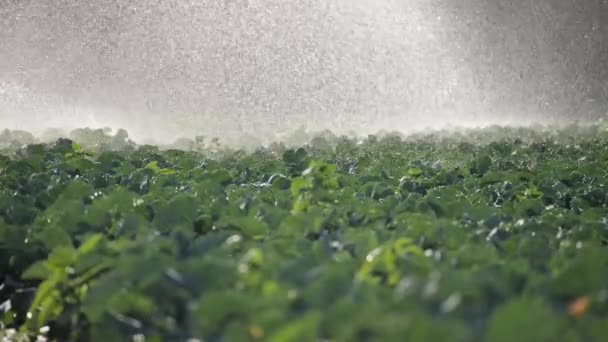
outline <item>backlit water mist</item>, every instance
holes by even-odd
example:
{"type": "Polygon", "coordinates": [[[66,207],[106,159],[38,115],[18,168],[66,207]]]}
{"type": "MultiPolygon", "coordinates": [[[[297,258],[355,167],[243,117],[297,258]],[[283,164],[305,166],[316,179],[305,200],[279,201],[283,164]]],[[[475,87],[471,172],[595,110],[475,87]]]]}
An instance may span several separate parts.
{"type": "Polygon", "coordinates": [[[480,0],[445,1],[435,0],[212,0],[187,1],[101,0],[0,0],[0,126],[38,131],[51,127],[124,127],[139,140],[171,141],[180,136],[206,135],[235,140],[247,133],[268,141],[302,125],[314,130],[327,129],[337,132],[374,132],[381,129],[408,131],[450,125],[553,123],[592,118],[605,113],[608,100],[608,2],[604,0],[554,0],[495,2],[480,0]]]}

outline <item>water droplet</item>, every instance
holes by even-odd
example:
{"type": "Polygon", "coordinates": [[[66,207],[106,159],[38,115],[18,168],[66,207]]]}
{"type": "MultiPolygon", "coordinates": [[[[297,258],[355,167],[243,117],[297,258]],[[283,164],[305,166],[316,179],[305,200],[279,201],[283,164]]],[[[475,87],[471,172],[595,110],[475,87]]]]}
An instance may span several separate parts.
{"type": "Polygon", "coordinates": [[[451,295],[441,304],[441,311],[444,315],[453,311],[460,305],[462,298],[462,297],[459,293],[455,293],[451,295]]]}
{"type": "Polygon", "coordinates": [[[242,241],[242,237],[240,235],[236,234],[231,236],[226,240],[226,244],[228,245],[232,245],[238,243],[242,241]]]}
{"type": "Polygon", "coordinates": [[[298,291],[295,289],[290,289],[287,294],[287,297],[292,300],[296,298],[298,294],[298,291]]]}
{"type": "Polygon", "coordinates": [[[382,247],[381,249],[380,247],[373,250],[366,256],[366,260],[367,262],[371,262],[382,253],[382,247]]]}
{"type": "Polygon", "coordinates": [[[425,286],[423,290],[423,297],[427,298],[432,296],[436,294],[439,288],[439,282],[441,278],[441,274],[438,272],[432,272],[430,276],[428,281],[425,286]]]}

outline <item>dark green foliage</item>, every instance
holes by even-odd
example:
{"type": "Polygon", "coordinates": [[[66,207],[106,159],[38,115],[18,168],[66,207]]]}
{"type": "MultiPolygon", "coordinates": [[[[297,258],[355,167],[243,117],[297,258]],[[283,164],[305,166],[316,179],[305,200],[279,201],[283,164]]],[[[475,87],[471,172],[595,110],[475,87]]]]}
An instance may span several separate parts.
{"type": "Polygon", "coordinates": [[[519,130],[516,138],[488,139],[491,129],[466,135],[469,142],[441,135],[405,140],[397,136],[371,137],[363,141],[325,134],[306,147],[291,149],[279,144],[252,152],[214,150],[186,151],[130,144],[124,131],[113,143],[100,131],[77,131],[80,139],[99,140],[98,146],[85,147],[64,139],[55,143],[10,147],[10,157],[0,157],[0,302],[2,326],[17,328],[33,336],[48,325],[50,338],[59,341],[127,341],[140,334],[151,340],[258,341],[604,341],[608,331],[608,209],[607,138],[598,131],[592,139],[576,139],[562,130],[544,139],[541,133],[519,130]],[[590,304],[574,317],[568,312],[571,302],[586,297],[590,304]],[[100,145],[125,143],[123,148],[108,149],[100,145]]]}

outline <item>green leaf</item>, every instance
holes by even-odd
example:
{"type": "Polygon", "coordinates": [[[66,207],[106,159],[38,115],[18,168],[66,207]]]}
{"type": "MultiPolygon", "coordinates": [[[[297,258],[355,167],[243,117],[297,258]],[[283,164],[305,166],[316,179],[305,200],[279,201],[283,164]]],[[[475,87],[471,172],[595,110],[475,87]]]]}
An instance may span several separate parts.
{"type": "Polygon", "coordinates": [[[45,325],[52,319],[57,317],[63,310],[63,299],[59,290],[58,287],[66,279],[67,275],[65,271],[55,271],[51,276],[40,284],[29,310],[31,316],[26,322],[22,330],[36,332],[45,325]]]}
{"type": "Polygon", "coordinates": [[[173,175],[177,173],[175,170],[166,168],[161,168],[163,169],[158,170],[158,174],[161,175],[173,175]]]}
{"type": "Polygon", "coordinates": [[[222,218],[218,223],[218,227],[222,229],[235,229],[243,233],[243,235],[254,238],[259,238],[263,237],[268,234],[269,230],[268,226],[262,221],[256,218],[252,217],[231,217],[229,218],[222,218]]]}
{"type": "Polygon", "coordinates": [[[220,331],[222,325],[232,321],[243,320],[248,320],[254,313],[253,309],[256,298],[252,298],[242,293],[226,291],[217,291],[205,294],[197,304],[193,313],[195,330],[202,335],[220,331]]]}
{"type": "Polygon", "coordinates": [[[60,269],[68,267],[74,264],[77,259],[77,252],[72,247],[64,246],[59,246],[53,250],[49,256],[47,266],[60,269]]]}
{"type": "Polygon", "coordinates": [[[47,278],[51,273],[47,266],[45,261],[39,261],[31,265],[30,265],[22,275],[22,279],[27,280],[43,280],[47,278]]]}
{"type": "Polygon", "coordinates": [[[518,298],[507,303],[498,308],[493,314],[490,321],[487,336],[487,342],[509,342],[513,341],[528,342],[551,342],[559,340],[560,333],[559,324],[559,320],[554,314],[549,306],[539,299],[533,298],[518,298]]]}
{"type": "Polygon", "coordinates": [[[94,234],[86,240],[83,244],[79,246],[78,250],[78,254],[81,255],[89,253],[95,249],[99,243],[103,240],[104,236],[101,234],[94,234]]]}
{"type": "Polygon", "coordinates": [[[155,160],[155,161],[150,162],[147,164],[145,166],[146,169],[149,169],[154,171],[157,172],[161,169],[160,168],[158,165],[158,161],[155,160]]]}
{"type": "Polygon", "coordinates": [[[303,192],[308,190],[312,188],[312,184],[310,180],[305,178],[295,178],[291,183],[290,190],[292,194],[292,196],[296,197],[300,195],[303,192]]]}
{"type": "Polygon", "coordinates": [[[167,230],[176,225],[183,225],[192,226],[197,217],[197,205],[195,200],[193,197],[186,195],[178,195],[165,204],[159,205],[156,211],[155,220],[158,226],[166,230],[167,230]]]}
{"type": "Polygon", "coordinates": [[[271,342],[296,341],[308,341],[312,342],[318,340],[318,331],[322,317],[320,313],[314,312],[310,312],[280,328],[266,339],[271,342]]]}
{"type": "Polygon", "coordinates": [[[145,169],[147,169],[152,170],[155,174],[162,175],[172,175],[177,173],[176,171],[168,168],[163,168],[159,167],[158,162],[159,161],[153,161],[148,163],[145,167],[145,169]]]}
{"type": "Polygon", "coordinates": [[[80,144],[73,142],[72,145],[72,149],[75,153],[79,153],[82,152],[82,148],[80,144]]]}
{"type": "Polygon", "coordinates": [[[492,159],[489,155],[484,155],[480,157],[473,161],[473,163],[470,168],[471,173],[476,174],[474,175],[482,176],[488,172],[493,163],[492,159]]]}
{"type": "Polygon", "coordinates": [[[604,249],[592,245],[590,246],[582,246],[576,255],[567,257],[563,256],[566,260],[564,265],[556,265],[551,283],[551,292],[557,295],[572,298],[583,296],[601,290],[608,279],[608,258],[604,249]]]}
{"type": "Polygon", "coordinates": [[[43,243],[47,248],[52,249],[63,246],[73,246],[71,237],[67,232],[56,225],[51,225],[36,233],[37,239],[43,242],[43,243]]]}
{"type": "Polygon", "coordinates": [[[409,168],[407,171],[408,175],[415,178],[419,177],[423,175],[423,170],[419,168],[409,168]]]}

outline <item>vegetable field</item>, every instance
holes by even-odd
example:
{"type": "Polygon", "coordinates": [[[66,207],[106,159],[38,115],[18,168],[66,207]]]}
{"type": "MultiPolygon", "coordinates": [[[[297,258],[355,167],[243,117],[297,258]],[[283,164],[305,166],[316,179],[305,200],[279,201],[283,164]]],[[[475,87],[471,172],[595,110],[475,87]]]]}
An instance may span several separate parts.
{"type": "Polygon", "coordinates": [[[0,160],[0,334],[61,341],[477,341],[502,342],[607,341],[608,329],[608,134],[597,126],[540,132],[530,129],[492,129],[456,134],[438,134],[407,138],[395,135],[373,136],[362,139],[321,135],[299,148],[276,144],[250,152],[218,148],[182,150],[124,143],[118,147],[60,139],[54,143],[4,144],[0,160]]]}

